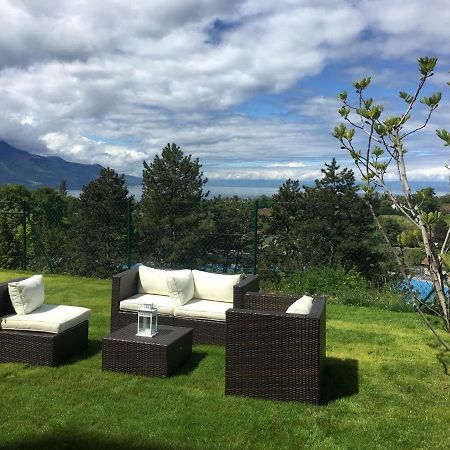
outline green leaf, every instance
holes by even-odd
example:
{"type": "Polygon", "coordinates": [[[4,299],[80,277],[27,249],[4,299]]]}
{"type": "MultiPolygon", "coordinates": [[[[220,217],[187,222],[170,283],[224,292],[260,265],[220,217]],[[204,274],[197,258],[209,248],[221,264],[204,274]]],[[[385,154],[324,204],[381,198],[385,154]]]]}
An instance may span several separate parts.
{"type": "Polygon", "coordinates": [[[366,100],[365,99],[364,104],[366,109],[370,109],[373,102],[373,100],[374,99],[370,98],[366,100]]]}
{"type": "Polygon", "coordinates": [[[356,82],[353,82],[353,86],[355,87],[357,93],[359,93],[363,91],[370,83],[371,81],[371,77],[366,77],[356,82]]]}
{"type": "Polygon", "coordinates": [[[421,100],[420,98],[420,102],[429,106],[433,108],[436,107],[441,99],[441,92],[437,92],[435,93],[429,97],[423,97],[421,100]]]}
{"type": "Polygon", "coordinates": [[[338,97],[339,99],[344,102],[347,100],[347,91],[344,91],[340,93],[339,92],[338,97]]]}
{"type": "Polygon", "coordinates": [[[361,157],[361,150],[356,151],[352,150],[349,151],[351,157],[356,161],[358,161],[361,157]]]}
{"type": "Polygon", "coordinates": [[[377,157],[377,158],[384,154],[384,150],[381,147],[377,146],[375,148],[374,146],[373,152],[372,150],[373,155],[377,157]]]}
{"type": "Polygon", "coordinates": [[[374,120],[378,120],[383,110],[383,106],[379,105],[375,106],[370,110],[371,119],[372,118],[374,120]]]}
{"type": "Polygon", "coordinates": [[[447,130],[443,129],[441,130],[436,130],[436,132],[437,136],[445,142],[444,146],[450,146],[450,134],[447,130]]]}
{"type": "Polygon", "coordinates": [[[345,138],[349,141],[351,141],[355,133],[355,131],[352,127],[352,129],[347,129],[347,130],[344,135],[345,138]]]}
{"type": "Polygon", "coordinates": [[[339,109],[339,113],[343,118],[347,118],[349,113],[350,113],[350,108],[346,106],[344,106],[339,109]]]}
{"type": "Polygon", "coordinates": [[[386,118],[383,123],[386,128],[388,132],[392,131],[393,129],[399,126],[401,119],[400,117],[394,116],[390,116],[386,118]]]}
{"type": "Polygon", "coordinates": [[[387,130],[385,126],[383,124],[375,123],[374,125],[374,129],[379,136],[381,137],[386,135],[387,134],[387,130]]]}
{"type": "Polygon", "coordinates": [[[343,123],[340,124],[334,128],[334,131],[333,136],[338,139],[340,139],[344,138],[345,134],[347,131],[347,129],[343,123]]]}
{"type": "Polygon", "coordinates": [[[437,58],[423,57],[422,57],[418,59],[419,67],[419,69],[422,75],[428,76],[431,75],[434,69],[437,62],[437,58]]]}
{"type": "Polygon", "coordinates": [[[408,104],[412,102],[413,98],[412,96],[407,93],[403,91],[402,90],[399,94],[401,98],[405,100],[408,104]]]}
{"type": "Polygon", "coordinates": [[[441,218],[442,214],[441,212],[437,212],[437,211],[428,213],[422,210],[420,212],[420,216],[425,226],[429,228],[430,226],[434,224],[441,218]]]}
{"type": "Polygon", "coordinates": [[[359,108],[356,109],[357,114],[367,119],[371,119],[371,115],[369,110],[359,108]]]}

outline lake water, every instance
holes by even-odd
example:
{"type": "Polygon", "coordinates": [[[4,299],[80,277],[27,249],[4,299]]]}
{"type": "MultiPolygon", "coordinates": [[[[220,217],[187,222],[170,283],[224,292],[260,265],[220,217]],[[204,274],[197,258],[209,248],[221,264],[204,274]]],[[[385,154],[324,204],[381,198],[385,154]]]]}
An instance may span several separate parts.
{"type": "MultiPolygon", "coordinates": [[[[220,195],[225,197],[237,196],[241,198],[255,198],[263,195],[272,196],[278,189],[278,187],[263,186],[259,187],[253,186],[216,186],[208,184],[205,190],[210,192],[208,199],[220,195]]],[[[139,186],[129,186],[128,189],[130,193],[138,200],[140,200],[142,193],[142,186],[138,185],[139,186]]],[[[81,191],[79,190],[68,190],[68,195],[78,197],[81,191]]]]}

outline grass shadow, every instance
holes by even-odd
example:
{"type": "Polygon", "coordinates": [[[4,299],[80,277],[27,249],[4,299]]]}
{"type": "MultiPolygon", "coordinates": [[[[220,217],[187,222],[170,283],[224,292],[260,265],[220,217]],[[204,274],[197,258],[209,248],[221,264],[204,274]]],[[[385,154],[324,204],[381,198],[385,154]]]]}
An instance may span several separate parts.
{"type": "Polygon", "coordinates": [[[322,404],[329,404],[339,399],[356,395],[359,391],[358,361],[353,359],[347,359],[331,358],[327,357],[325,362],[323,388],[322,404]]]}
{"type": "Polygon", "coordinates": [[[143,443],[138,441],[133,441],[133,437],[125,438],[117,438],[103,434],[93,433],[88,432],[84,433],[77,432],[72,429],[58,429],[40,436],[33,435],[10,443],[0,443],[0,450],[37,450],[41,449],[50,450],[70,450],[74,449],[93,450],[100,450],[104,449],[115,450],[175,450],[188,449],[185,445],[181,446],[167,445],[160,442],[143,443]]]}
{"type": "Polygon", "coordinates": [[[90,358],[96,355],[102,351],[102,341],[93,340],[89,340],[87,348],[66,360],[62,362],[59,366],[71,365],[83,360],[90,358]]]}
{"type": "Polygon", "coordinates": [[[183,365],[174,371],[172,375],[187,375],[195,370],[199,365],[202,360],[207,356],[206,352],[193,351],[191,356],[187,362],[183,365]]]}

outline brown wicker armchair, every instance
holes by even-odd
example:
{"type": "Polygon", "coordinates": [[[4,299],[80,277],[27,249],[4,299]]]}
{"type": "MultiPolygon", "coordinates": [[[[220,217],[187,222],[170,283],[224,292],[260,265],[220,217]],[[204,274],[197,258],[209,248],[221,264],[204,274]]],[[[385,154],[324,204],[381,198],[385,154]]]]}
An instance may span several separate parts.
{"type": "Polygon", "coordinates": [[[325,329],[326,319],[326,299],[322,296],[315,297],[312,309],[308,315],[288,314],[285,311],[300,295],[246,293],[244,300],[244,309],[232,309],[227,311],[226,359],[225,390],[226,395],[240,395],[280,400],[301,401],[316,404],[320,404],[322,377],[326,345],[325,329]]]}

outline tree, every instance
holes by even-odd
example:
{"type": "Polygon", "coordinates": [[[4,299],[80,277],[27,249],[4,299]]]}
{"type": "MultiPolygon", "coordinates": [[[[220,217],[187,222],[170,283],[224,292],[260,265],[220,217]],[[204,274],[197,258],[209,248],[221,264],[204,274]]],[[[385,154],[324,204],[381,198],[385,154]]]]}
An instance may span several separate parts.
{"type": "Polygon", "coordinates": [[[143,257],[155,264],[172,266],[191,265],[199,250],[197,243],[199,237],[197,233],[199,224],[201,220],[202,204],[208,194],[203,191],[203,187],[206,182],[198,159],[193,159],[191,155],[186,156],[176,144],[167,144],[160,155],[156,155],[151,165],[144,161],[143,178],[143,193],[141,201],[140,220],[140,227],[143,257]]]}
{"type": "Polygon", "coordinates": [[[325,164],[325,168],[321,170],[324,176],[315,181],[315,188],[304,187],[305,191],[302,198],[302,234],[306,236],[304,254],[308,265],[342,266],[347,269],[354,268],[367,277],[375,278],[378,274],[377,269],[380,258],[373,245],[374,231],[373,223],[368,209],[364,202],[357,194],[358,190],[353,171],[346,168],[341,170],[334,157],[330,164],[325,164]]]}
{"type": "Polygon", "coordinates": [[[286,272],[293,272],[301,269],[302,257],[302,246],[301,242],[304,238],[299,231],[300,222],[303,218],[300,212],[302,196],[300,186],[300,182],[297,180],[287,179],[279,188],[278,192],[273,195],[272,207],[270,211],[270,215],[262,217],[263,232],[262,243],[261,270],[271,270],[286,272]]]}
{"type": "Polygon", "coordinates": [[[437,198],[433,188],[428,187],[417,191],[413,196],[414,200],[417,204],[421,210],[427,213],[431,212],[438,211],[440,206],[440,201],[438,197],[437,198]]]}
{"type": "Polygon", "coordinates": [[[59,189],[59,193],[64,196],[67,196],[67,183],[65,179],[64,179],[60,182],[59,189]]]}
{"type": "Polygon", "coordinates": [[[77,211],[74,217],[74,234],[73,239],[74,247],[72,251],[72,271],[84,275],[107,277],[123,267],[126,259],[127,211],[129,198],[124,175],[119,176],[112,168],[103,168],[100,173],[99,177],[83,187],[79,198],[77,211]]]}
{"type": "MultiPolygon", "coordinates": [[[[29,212],[32,204],[31,198],[32,192],[23,185],[6,184],[0,188],[0,267],[9,268],[17,268],[22,265],[24,256],[23,251],[23,238],[24,234],[23,221],[23,211],[29,212]]],[[[29,237],[30,231],[28,225],[25,230],[26,241],[29,242],[29,237]]],[[[34,250],[28,245],[27,254],[34,250]]]]}
{"type": "MultiPolygon", "coordinates": [[[[365,91],[371,81],[370,76],[353,83],[356,95],[356,102],[350,102],[346,90],[338,95],[342,103],[339,113],[350,127],[343,123],[336,127],[333,134],[340,142],[342,148],[348,151],[361,175],[367,203],[378,226],[386,242],[390,245],[405,280],[411,281],[412,276],[404,260],[393,247],[373,207],[373,199],[376,188],[382,189],[389,197],[392,203],[419,231],[428,262],[432,281],[438,301],[439,309],[431,312],[441,315],[445,330],[450,333],[450,298],[444,293],[445,277],[442,264],[450,261],[450,257],[447,255],[449,232],[440,250],[432,246],[432,229],[440,217],[439,211],[426,211],[422,209],[423,195],[414,195],[410,186],[405,161],[407,157],[406,140],[428,124],[432,114],[438,106],[441,99],[441,93],[437,92],[421,98],[420,102],[427,108],[426,118],[420,126],[405,127],[427,81],[433,74],[438,59],[425,57],[418,60],[421,77],[414,93],[400,92],[400,98],[406,102],[405,108],[399,115],[383,116],[384,105],[374,103],[372,98],[366,96],[365,91]],[[390,188],[386,185],[385,178],[389,168],[394,168],[402,187],[404,196],[401,200],[394,195],[390,188]],[[363,150],[359,149],[353,141],[356,131],[364,137],[366,143],[363,150]]],[[[411,283],[407,283],[414,307],[424,322],[429,327],[441,344],[450,350],[450,346],[423,312],[421,307],[430,308],[427,304],[421,305],[420,299],[412,291],[411,283]]],[[[437,135],[444,141],[446,146],[450,146],[450,134],[445,130],[437,130],[437,135]]]]}
{"type": "Polygon", "coordinates": [[[445,240],[448,228],[448,226],[443,216],[442,215],[434,225],[432,230],[433,242],[436,247],[441,248],[445,240]]]}
{"type": "Polygon", "coordinates": [[[42,266],[42,262],[51,269],[58,267],[60,271],[66,271],[69,257],[68,252],[68,241],[67,237],[70,224],[68,218],[68,206],[71,200],[67,196],[52,188],[48,187],[40,187],[32,192],[32,208],[29,215],[30,234],[35,246],[34,258],[31,261],[31,266],[39,270],[42,266]]]}
{"type": "Polygon", "coordinates": [[[396,245],[399,234],[403,231],[399,223],[395,220],[388,217],[388,218],[384,219],[383,224],[385,231],[393,245],[396,245]]]}
{"type": "Polygon", "coordinates": [[[205,264],[219,268],[222,272],[235,271],[241,271],[245,265],[250,268],[250,242],[253,236],[252,231],[252,205],[250,201],[240,199],[236,196],[229,198],[219,196],[205,202],[204,206],[205,216],[200,225],[199,232],[202,252],[200,265],[204,266],[205,264]]]}

